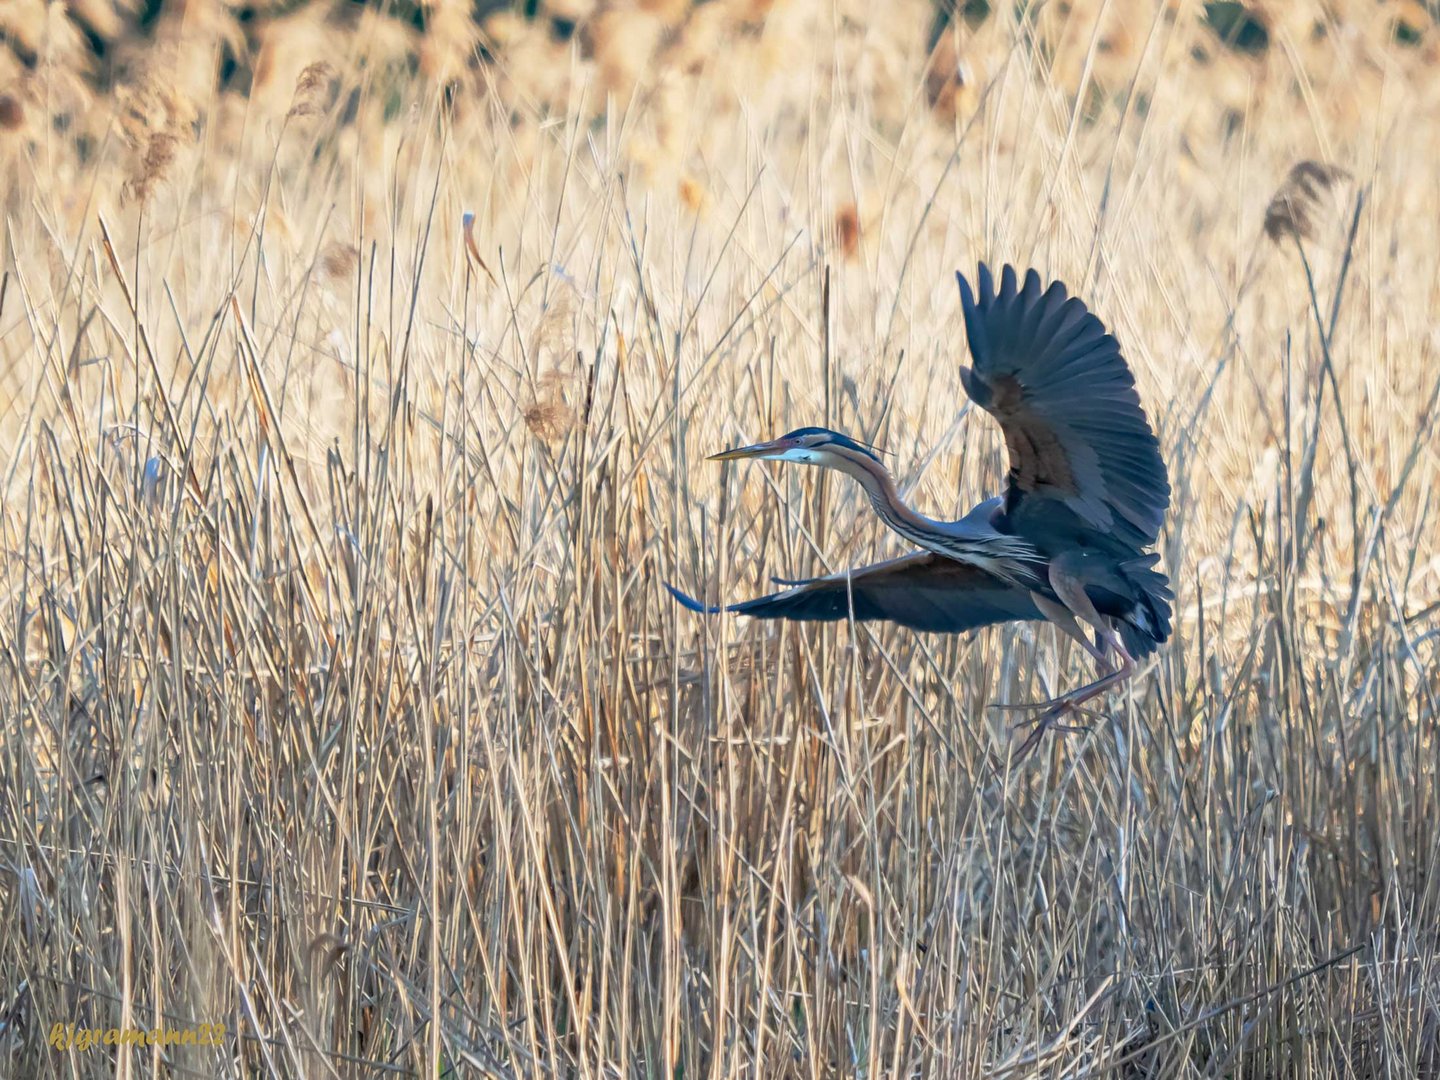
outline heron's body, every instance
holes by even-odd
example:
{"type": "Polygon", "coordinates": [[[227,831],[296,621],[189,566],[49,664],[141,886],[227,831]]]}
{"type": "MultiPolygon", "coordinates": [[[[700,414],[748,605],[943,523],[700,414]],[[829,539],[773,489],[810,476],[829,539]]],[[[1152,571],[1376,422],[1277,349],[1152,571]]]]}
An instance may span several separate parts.
{"type": "MultiPolygon", "coordinates": [[[[1095,317],[1057,281],[1042,293],[1039,276],[1030,270],[1021,289],[1012,267],[1004,268],[999,290],[982,264],[978,298],[957,274],[974,366],[960,371],[969,398],[999,421],[1010,456],[1007,489],[953,523],[933,520],[904,505],[887,470],[873,450],[840,433],[805,427],[776,440],[716,456],[791,461],[831,468],[856,478],[885,524],[923,550],[886,562],[794,584],[784,591],[723,608],[756,617],[799,620],[884,619],[924,631],[957,632],[1014,620],[1049,620],[1075,639],[1103,666],[1113,650],[1121,666],[1093,683],[1049,703],[1037,732],[1059,715],[1129,677],[1136,659],[1149,655],[1170,636],[1170,589],[1152,553],[1171,493],[1158,447],[1117,344],[1095,317]],[[1082,622],[1096,633],[1093,645],[1081,627],[1082,622]]],[[[678,600],[695,610],[716,611],[695,601],[671,588],[678,600]]]]}

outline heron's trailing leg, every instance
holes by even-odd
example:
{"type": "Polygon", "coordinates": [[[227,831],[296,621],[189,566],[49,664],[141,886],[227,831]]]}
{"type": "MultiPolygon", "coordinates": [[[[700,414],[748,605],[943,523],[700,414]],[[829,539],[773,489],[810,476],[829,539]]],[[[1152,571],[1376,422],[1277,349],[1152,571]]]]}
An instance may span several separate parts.
{"type": "Polygon", "coordinates": [[[1081,710],[1081,706],[1129,679],[1135,668],[1135,662],[1112,625],[1097,612],[1085,589],[1081,576],[1070,572],[1063,557],[1052,563],[1048,579],[1060,603],[1038,594],[1031,594],[1040,610],[1065,633],[1081,643],[1100,667],[1101,677],[1086,685],[1047,701],[1003,708],[1024,710],[1041,709],[1040,713],[1024,724],[1035,726],[1016,753],[1017,760],[1030,752],[1047,730],[1074,732],[1086,729],[1055,722],[1067,713],[1081,710]],[[1095,628],[1097,641],[1093,646],[1079,624],[1081,620],[1095,628]],[[1119,659],[1119,665],[1111,671],[1107,654],[1111,649],[1119,659]]]}
{"type": "MultiPolygon", "coordinates": [[[[1107,622],[1095,609],[1077,576],[1067,572],[1058,559],[1051,567],[1049,578],[1052,587],[1059,598],[1059,602],[1032,590],[1031,599],[1046,618],[1060,630],[1077,642],[1096,662],[1102,676],[1110,674],[1111,669],[1105,648],[1113,644],[1123,653],[1123,646],[1107,622]],[[1076,616],[1095,628],[1096,640],[1093,644],[1076,616]]],[[[1064,696],[1046,700],[1016,704],[990,706],[997,711],[1014,711],[1045,710],[1061,704],[1066,700],[1064,696]]]]}
{"type": "Polygon", "coordinates": [[[1030,597],[1045,617],[1078,643],[1101,667],[1102,671],[1108,671],[1109,665],[1104,649],[1104,639],[1099,636],[1094,644],[1076,620],[1076,612],[1062,603],[1058,603],[1041,594],[1032,592],[1030,597]]]}
{"type": "MultiPolygon", "coordinates": [[[[1110,665],[1105,653],[1106,638],[1097,633],[1097,641],[1093,643],[1076,619],[1075,614],[1071,609],[1041,594],[1032,592],[1031,599],[1051,623],[1081,646],[1096,662],[1102,675],[1110,672],[1110,665]]],[[[1061,703],[1061,697],[1042,701],[1012,704],[996,704],[989,706],[996,711],[1016,711],[1047,710],[1061,703]]],[[[1079,731],[1083,728],[1072,728],[1055,725],[1057,730],[1079,731]]]]}

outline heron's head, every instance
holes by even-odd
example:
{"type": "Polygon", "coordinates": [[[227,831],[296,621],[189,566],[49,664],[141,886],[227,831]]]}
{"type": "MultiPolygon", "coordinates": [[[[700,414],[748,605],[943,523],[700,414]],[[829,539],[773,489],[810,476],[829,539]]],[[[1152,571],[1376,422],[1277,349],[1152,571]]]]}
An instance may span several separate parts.
{"type": "Polygon", "coordinates": [[[737,460],[746,459],[796,462],[850,471],[857,467],[861,458],[879,464],[880,459],[872,448],[840,433],[819,427],[803,427],[774,440],[725,451],[711,456],[710,460],[737,460]]]}

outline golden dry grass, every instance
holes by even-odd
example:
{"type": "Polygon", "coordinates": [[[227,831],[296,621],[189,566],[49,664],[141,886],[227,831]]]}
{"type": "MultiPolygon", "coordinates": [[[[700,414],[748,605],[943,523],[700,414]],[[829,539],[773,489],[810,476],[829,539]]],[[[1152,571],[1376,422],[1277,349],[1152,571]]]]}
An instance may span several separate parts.
{"type": "MultiPolygon", "coordinates": [[[[1253,52],[1220,43],[1196,3],[1055,3],[926,38],[927,6],[806,1],[555,5],[575,34],[504,12],[475,27],[456,3],[435,4],[430,33],[370,10],[344,18],[306,7],[242,28],[227,5],[193,0],[134,44],[113,84],[96,79],[64,10],[26,1],[10,9],[0,61],[0,598],[0,1075],[374,1076],[1434,1076],[1440,1073],[1440,545],[1435,544],[1440,373],[1440,100],[1435,33],[1421,4],[1252,5],[1269,45],[1253,52]],[[1121,339],[1169,457],[1177,497],[1161,546],[1178,594],[1175,639],[1088,735],[1056,738],[1022,767],[993,701],[1018,701],[1088,677],[1088,661],[1031,624],[942,639],[876,626],[764,627],[679,611],[661,581],[724,598],[900,550],[848,485],[809,471],[712,466],[705,453],[812,422],[880,441],[914,499],[935,515],[959,513],[1003,481],[998,432],[964,405],[955,271],[982,259],[1037,266],[1085,296],[1121,339]],[[49,1031],[63,1022],[101,1028],[226,1024],[224,1049],[52,1049],[49,1031]],[[247,91],[215,88],[223,48],[247,58],[247,91]]],[[[96,0],[68,18],[131,17],[96,0]]]]}

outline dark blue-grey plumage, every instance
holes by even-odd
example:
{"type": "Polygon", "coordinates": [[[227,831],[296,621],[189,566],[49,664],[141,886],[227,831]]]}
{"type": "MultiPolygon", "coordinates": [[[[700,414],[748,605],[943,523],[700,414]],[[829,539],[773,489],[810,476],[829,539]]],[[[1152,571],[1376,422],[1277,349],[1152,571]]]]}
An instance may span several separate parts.
{"type": "Polygon", "coordinates": [[[668,584],[667,589],[685,608],[702,613],[730,612],[766,619],[781,618],[796,621],[838,621],[852,617],[857,621],[884,620],[925,632],[958,633],[1001,622],[1044,619],[1028,591],[975,567],[924,550],[861,568],[795,583],[792,589],[725,606],[707,606],[668,584]]]}
{"type": "Polygon", "coordinates": [[[1086,552],[1087,591],[1100,614],[1113,616],[1131,656],[1144,657],[1169,637],[1171,593],[1167,577],[1153,568],[1159,557],[1145,552],[1158,538],[1171,491],[1158,442],[1143,411],[1132,375],[1115,340],[1096,316],[1058,280],[1043,290],[1038,273],[1028,270],[1020,287],[1013,266],[1003,266],[998,290],[988,267],[981,263],[974,292],[962,273],[957,278],[973,367],[961,369],[962,384],[973,401],[998,420],[1008,446],[1009,468],[1003,511],[996,519],[996,528],[1026,540],[1051,559],[1076,551],[1086,552]]]}
{"type": "Polygon", "coordinates": [[[1140,404],[1134,381],[1114,338],[1094,315],[1058,281],[1042,291],[1039,275],[1031,269],[1019,288],[1014,267],[1004,266],[998,290],[989,269],[981,263],[974,292],[963,275],[956,274],[974,367],[961,369],[962,382],[972,401],[998,419],[1011,457],[1005,508],[1011,530],[1047,548],[1079,544],[1113,549],[1116,556],[1137,555],[1156,541],[1169,502],[1170,488],[1158,444],[1140,404]]]}

